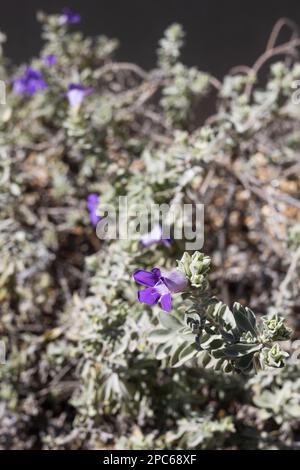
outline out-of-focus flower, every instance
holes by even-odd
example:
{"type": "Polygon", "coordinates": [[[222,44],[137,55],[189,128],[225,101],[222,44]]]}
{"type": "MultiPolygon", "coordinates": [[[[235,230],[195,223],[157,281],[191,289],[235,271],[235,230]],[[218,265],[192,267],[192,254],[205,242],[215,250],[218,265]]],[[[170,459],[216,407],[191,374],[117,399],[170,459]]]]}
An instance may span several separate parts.
{"type": "Polygon", "coordinates": [[[151,272],[140,270],[135,271],[133,275],[134,281],[148,288],[138,291],[138,300],[143,303],[150,305],[156,304],[160,301],[162,309],[165,311],[170,312],[172,307],[172,294],[184,291],[187,285],[187,280],[183,273],[178,270],[175,270],[170,272],[162,273],[159,268],[154,268],[151,272]]]}
{"type": "Polygon", "coordinates": [[[50,55],[46,55],[43,59],[44,62],[46,66],[50,67],[56,64],[57,60],[56,56],[53,54],[48,54],[50,55]]]}
{"type": "Polygon", "coordinates": [[[160,224],[156,224],[150,232],[146,234],[142,235],[142,236],[140,240],[140,244],[144,247],[148,247],[152,245],[153,244],[162,243],[166,246],[170,246],[172,241],[171,238],[164,238],[162,228],[160,224]]]}
{"type": "Polygon", "coordinates": [[[98,195],[94,193],[92,193],[88,195],[87,200],[87,208],[89,213],[90,223],[95,227],[102,217],[98,215],[97,214],[97,210],[99,203],[100,199],[98,195]]]}
{"type": "Polygon", "coordinates": [[[60,17],[60,23],[61,25],[68,24],[77,24],[81,21],[81,17],[79,13],[74,12],[69,8],[64,8],[60,17]]]}
{"type": "Polygon", "coordinates": [[[80,107],[81,103],[83,102],[84,98],[92,92],[92,88],[87,88],[80,84],[77,84],[71,83],[68,88],[68,90],[65,95],[68,99],[71,108],[76,108],[80,107]]]}
{"type": "Polygon", "coordinates": [[[41,72],[30,67],[28,67],[22,76],[14,79],[13,82],[13,93],[20,95],[34,95],[38,91],[47,88],[47,85],[42,76],[41,72]]]}

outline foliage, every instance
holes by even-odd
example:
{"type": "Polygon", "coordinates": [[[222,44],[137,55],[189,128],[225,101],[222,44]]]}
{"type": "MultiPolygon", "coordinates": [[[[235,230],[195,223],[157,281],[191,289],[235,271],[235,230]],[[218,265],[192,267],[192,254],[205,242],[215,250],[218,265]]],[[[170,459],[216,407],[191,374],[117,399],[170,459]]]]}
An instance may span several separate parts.
{"type": "Polygon", "coordinates": [[[281,341],[289,339],[291,333],[286,327],[282,318],[275,314],[262,317],[262,325],[258,325],[255,314],[247,307],[235,302],[232,309],[207,293],[208,284],[205,275],[209,267],[210,259],[197,251],[191,257],[186,251],[179,263],[180,268],[189,277],[191,285],[190,292],[185,292],[190,305],[185,311],[185,322],[180,322],[175,317],[164,313],[160,314],[161,329],[154,330],[148,338],[158,344],[157,351],[157,359],[169,357],[169,364],[174,367],[183,365],[186,361],[194,358],[198,360],[201,366],[207,367],[209,366],[229,372],[233,370],[245,373],[262,370],[268,367],[282,367],[288,354],[280,349],[279,344],[273,341],[281,341]]]}

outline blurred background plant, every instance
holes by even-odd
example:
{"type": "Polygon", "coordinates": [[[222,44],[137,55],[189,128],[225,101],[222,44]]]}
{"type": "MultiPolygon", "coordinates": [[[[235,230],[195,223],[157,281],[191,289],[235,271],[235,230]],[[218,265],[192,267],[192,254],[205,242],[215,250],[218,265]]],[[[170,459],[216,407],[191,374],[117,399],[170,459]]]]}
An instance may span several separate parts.
{"type": "MultiPolygon", "coordinates": [[[[293,82],[300,79],[300,65],[297,61],[299,41],[290,22],[291,40],[278,45],[278,36],[285,23],[281,21],[275,27],[265,52],[252,67],[237,67],[221,82],[209,74],[184,65],[179,57],[185,34],[179,25],[171,25],[159,43],[157,67],[147,72],[134,64],[113,60],[118,41],[104,37],[88,38],[78,32],[78,15],[65,12],[55,15],[38,14],[45,46],[29,64],[16,68],[2,55],[0,59],[0,76],[7,84],[6,105],[0,105],[0,336],[7,344],[7,363],[0,366],[0,448],[193,448],[215,449],[220,448],[299,448],[300,430],[299,405],[299,369],[296,344],[299,337],[300,206],[299,195],[300,106],[292,102],[293,82]],[[162,352],[149,340],[158,326],[159,307],[150,308],[136,301],[136,287],[131,276],[136,268],[148,270],[158,265],[170,271],[184,253],[184,240],[142,246],[136,241],[99,241],[85,205],[90,194],[99,195],[98,216],[103,202],[117,205],[117,197],[125,195],[134,203],[205,203],[205,254],[210,256],[214,269],[208,274],[208,258],[196,259],[185,274],[197,288],[207,276],[214,294],[231,308],[233,302],[251,306],[273,339],[282,331],[282,316],[293,331],[293,340],[286,339],[284,349],[291,354],[284,369],[261,371],[255,376],[220,370],[207,369],[189,357],[180,367],[171,368],[162,352]],[[268,80],[260,79],[262,67],[268,69],[268,80]],[[203,113],[207,100],[213,103],[210,113],[203,113]],[[193,270],[201,260],[202,272],[193,270]]],[[[174,296],[172,316],[184,318],[180,296],[174,296]]],[[[278,349],[266,353],[264,360],[277,363],[278,349]]]]}

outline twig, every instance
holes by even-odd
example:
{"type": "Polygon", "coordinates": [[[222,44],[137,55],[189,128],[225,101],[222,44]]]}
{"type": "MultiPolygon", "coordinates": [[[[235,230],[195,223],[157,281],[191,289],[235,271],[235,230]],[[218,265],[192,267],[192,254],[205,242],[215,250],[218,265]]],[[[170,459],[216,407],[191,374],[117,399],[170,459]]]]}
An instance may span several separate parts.
{"type": "Polygon", "coordinates": [[[209,81],[211,85],[212,85],[219,91],[222,87],[222,82],[221,82],[215,77],[211,75],[209,75],[208,78],[209,81]]]}
{"type": "Polygon", "coordinates": [[[279,291],[276,303],[276,308],[278,309],[282,306],[284,297],[288,291],[288,287],[293,278],[295,272],[297,268],[298,263],[300,260],[300,248],[299,246],[295,253],[293,253],[293,254],[290,266],[283,281],[282,282],[279,288],[279,291]]]}
{"type": "MultiPolygon", "coordinates": [[[[274,57],[278,55],[288,54],[295,57],[297,53],[296,48],[300,46],[300,38],[296,38],[285,43],[281,45],[265,51],[257,60],[251,68],[251,72],[256,76],[264,64],[269,60],[274,57]]],[[[253,82],[249,82],[246,87],[245,93],[248,98],[250,98],[252,92],[253,86],[253,82]]]]}
{"type": "Polygon", "coordinates": [[[105,75],[110,72],[117,73],[120,71],[129,71],[134,73],[143,79],[147,79],[150,75],[140,67],[135,64],[125,62],[121,62],[119,63],[110,63],[106,64],[100,69],[96,75],[97,79],[101,78],[105,75]]]}
{"type": "Polygon", "coordinates": [[[269,39],[267,43],[266,50],[270,50],[274,48],[275,46],[280,33],[285,26],[289,27],[291,29],[292,33],[291,39],[293,39],[297,38],[299,34],[299,30],[298,25],[291,20],[287,18],[280,18],[276,23],[270,35],[269,39]]]}

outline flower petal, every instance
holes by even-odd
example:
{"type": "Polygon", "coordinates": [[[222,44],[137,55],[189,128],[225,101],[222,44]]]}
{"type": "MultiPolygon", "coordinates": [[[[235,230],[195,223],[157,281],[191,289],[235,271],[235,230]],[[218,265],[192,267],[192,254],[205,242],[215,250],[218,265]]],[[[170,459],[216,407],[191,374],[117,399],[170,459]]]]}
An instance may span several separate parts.
{"type": "Polygon", "coordinates": [[[163,237],[162,242],[166,247],[171,247],[172,243],[172,239],[170,238],[164,238],[163,237]]]}
{"type": "Polygon", "coordinates": [[[157,278],[157,282],[158,282],[161,276],[161,272],[159,268],[153,268],[151,271],[156,278],[157,278]]]}
{"type": "Polygon", "coordinates": [[[156,224],[150,232],[143,235],[142,236],[140,240],[140,244],[144,247],[148,247],[152,245],[153,244],[163,243],[166,247],[170,247],[172,242],[171,238],[164,237],[161,225],[160,224],[156,224]]]}
{"type": "Polygon", "coordinates": [[[160,225],[158,224],[156,224],[152,230],[152,231],[143,235],[142,236],[140,242],[144,247],[148,247],[152,245],[153,244],[158,243],[161,241],[162,237],[162,230],[160,225]]]}
{"type": "Polygon", "coordinates": [[[160,295],[155,288],[151,287],[146,289],[145,289],[138,292],[138,300],[149,305],[153,305],[157,303],[160,297],[160,295]]]}
{"type": "Polygon", "coordinates": [[[177,270],[173,270],[173,271],[165,273],[164,272],[161,278],[161,279],[172,293],[181,292],[185,290],[187,286],[187,279],[186,277],[181,271],[177,270]]]}
{"type": "Polygon", "coordinates": [[[133,275],[134,280],[138,283],[145,286],[149,287],[153,287],[159,281],[160,271],[158,268],[154,268],[151,273],[143,270],[137,270],[133,275]]]}
{"type": "Polygon", "coordinates": [[[170,312],[172,308],[172,301],[171,294],[169,293],[164,295],[161,298],[161,305],[163,310],[167,312],[170,312]]]}
{"type": "Polygon", "coordinates": [[[16,94],[20,94],[29,95],[33,96],[37,91],[47,88],[47,85],[43,79],[41,72],[35,69],[28,67],[24,72],[23,76],[20,77],[13,80],[13,92],[16,94]]]}
{"type": "Polygon", "coordinates": [[[84,97],[84,91],[74,89],[67,92],[67,96],[69,101],[70,106],[74,108],[77,107],[79,107],[83,101],[84,97]]]}
{"type": "Polygon", "coordinates": [[[101,216],[97,214],[97,211],[100,200],[99,196],[95,193],[92,193],[88,195],[87,200],[87,207],[89,214],[90,221],[93,226],[96,226],[97,224],[102,218],[101,216]]]}

